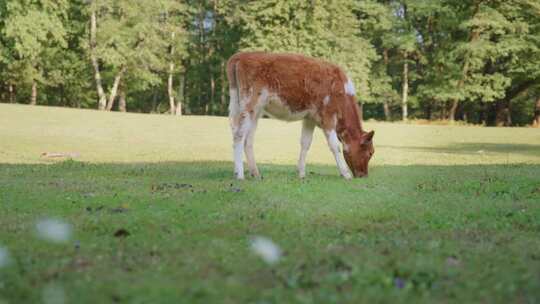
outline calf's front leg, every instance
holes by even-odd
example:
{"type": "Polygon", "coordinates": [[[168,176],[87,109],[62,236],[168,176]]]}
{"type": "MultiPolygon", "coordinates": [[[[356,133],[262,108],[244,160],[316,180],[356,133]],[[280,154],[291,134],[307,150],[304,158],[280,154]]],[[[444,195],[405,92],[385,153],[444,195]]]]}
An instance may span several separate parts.
{"type": "Polygon", "coordinates": [[[335,128],[330,130],[324,130],[324,131],[329,147],[335,158],[337,166],[339,170],[341,175],[346,179],[352,179],[352,176],[346,163],[343,159],[341,153],[340,149],[339,142],[335,128]]]}

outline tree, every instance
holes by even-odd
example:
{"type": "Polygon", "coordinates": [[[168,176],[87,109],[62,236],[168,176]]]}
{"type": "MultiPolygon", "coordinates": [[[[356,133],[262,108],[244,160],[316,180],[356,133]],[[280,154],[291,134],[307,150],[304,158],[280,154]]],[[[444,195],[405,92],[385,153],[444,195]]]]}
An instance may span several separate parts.
{"type": "MultiPolygon", "coordinates": [[[[127,0],[114,1],[110,0],[95,0],[89,5],[88,10],[90,29],[86,46],[94,69],[97,93],[99,97],[98,106],[100,110],[112,110],[123,79],[130,73],[132,81],[137,83],[139,90],[161,83],[161,74],[174,72],[174,65],[171,72],[171,62],[178,53],[178,40],[172,40],[170,35],[181,37],[182,32],[181,27],[176,27],[170,23],[175,21],[172,16],[182,9],[179,4],[170,0],[148,1],[139,1],[135,2],[127,0]],[[108,95],[108,101],[103,86],[103,78],[111,84],[108,95]]],[[[124,90],[129,90],[127,83],[123,84],[124,90]]]]}
{"type": "Polygon", "coordinates": [[[527,47],[522,35],[525,24],[520,18],[510,17],[506,15],[509,11],[520,12],[521,10],[515,6],[521,1],[491,1],[475,0],[466,4],[462,10],[466,16],[460,26],[463,31],[462,37],[466,36],[466,40],[458,45],[453,53],[453,57],[462,62],[460,72],[455,80],[458,95],[453,97],[449,120],[454,121],[459,101],[467,100],[474,101],[480,101],[489,103],[504,99],[507,90],[511,85],[512,80],[509,76],[507,69],[512,57],[522,49],[527,47]]]}
{"type": "Polygon", "coordinates": [[[30,104],[37,104],[38,85],[47,83],[45,72],[55,62],[51,62],[52,54],[66,48],[66,31],[64,26],[68,5],[67,1],[40,0],[38,1],[23,0],[19,1],[6,1],[3,6],[2,15],[4,21],[2,29],[3,61],[7,71],[6,76],[13,79],[8,80],[11,92],[14,82],[31,86],[30,104]]]}
{"type": "MultiPolygon", "coordinates": [[[[515,0],[508,2],[501,2],[499,10],[504,17],[515,26],[515,31],[506,38],[508,41],[505,48],[506,54],[505,60],[500,62],[499,69],[502,69],[511,81],[511,84],[507,87],[504,98],[496,103],[502,106],[502,113],[508,113],[506,121],[512,121],[509,116],[511,112],[511,105],[515,100],[524,99],[529,104],[531,104],[532,124],[537,126],[540,121],[538,117],[540,110],[540,105],[538,99],[540,88],[540,42],[540,3],[532,0],[515,0]]],[[[505,119],[499,112],[497,124],[500,125],[505,119]]]]}
{"type": "Polygon", "coordinates": [[[98,108],[104,110],[116,108],[126,111],[220,115],[226,114],[229,94],[225,67],[228,57],[241,50],[258,50],[295,52],[332,61],[342,66],[357,85],[359,97],[368,116],[390,120],[400,112],[402,120],[419,118],[459,120],[490,125],[513,125],[538,124],[540,87],[540,3],[536,0],[362,0],[290,0],[235,1],[231,0],[139,0],[6,0],[0,2],[0,100],[4,102],[28,101],[35,104],[98,108]]]}
{"type": "Polygon", "coordinates": [[[168,63],[167,91],[169,102],[169,113],[172,115],[182,115],[182,109],[184,78],[182,61],[187,54],[187,49],[186,45],[187,39],[187,34],[182,24],[189,18],[183,3],[170,1],[163,3],[167,5],[164,9],[164,13],[161,22],[161,34],[164,40],[168,41],[167,59],[168,63]],[[180,74],[178,83],[179,87],[178,94],[174,88],[174,80],[175,74],[180,74]]]}
{"type": "Polygon", "coordinates": [[[390,74],[390,49],[394,47],[391,42],[395,39],[391,35],[396,25],[396,20],[393,8],[386,2],[381,3],[374,1],[363,1],[358,4],[356,13],[360,26],[360,32],[362,36],[369,40],[376,50],[378,57],[372,64],[371,73],[369,77],[369,83],[371,94],[370,98],[366,99],[366,102],[371,103],[382,104],[385,121],[391,119],[391,105],[397,102],[399,98],[398,93],[393,87],[393,80],[390,74]]]}
{"type": "Polygon", "coordinates": [[[540,128],[540,97],[538,97],[535,103],[534,116],[532,125],[535,127],[540,128]]]}

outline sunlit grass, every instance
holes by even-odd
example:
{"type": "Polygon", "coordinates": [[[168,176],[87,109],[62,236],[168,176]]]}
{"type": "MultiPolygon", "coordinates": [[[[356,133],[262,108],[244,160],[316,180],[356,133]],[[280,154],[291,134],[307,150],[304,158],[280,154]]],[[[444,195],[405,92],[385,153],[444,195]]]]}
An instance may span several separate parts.
{"type": "MultiPolygon", "coordinates": [[[[78,154],[77,160],[95,162],[222,161],[230,161],[232,157],[231,137],[227,118],[216,117],[187,116],[180,118],[171,116],[112,113],[105,113],[89,110],[77,110],[62,108],[17,106],[0,104],[0,126],[1,154],[3,163],[43,163],[51,160],[40,156],[45,152],[69,152],[78,154]]],[[[442,165],[512,163],[540,163],[540,131],[528,128],[494,128],[447,126],[435,126],[377,123],[365,123],[365,129],[376,131],[375,142],[376,153],[373,162],[373,166],[392,165],[442,165]]],[[[263,163],[294,165],[299,153],[300,124],[283,122],[269,119],[262,119],[257,130],[255,148],[258,162],[263,163]]],[[[308,163],[333,164],[333,160],[320,131],[316,131],[314,143],[308,155],[308,163]]]]}

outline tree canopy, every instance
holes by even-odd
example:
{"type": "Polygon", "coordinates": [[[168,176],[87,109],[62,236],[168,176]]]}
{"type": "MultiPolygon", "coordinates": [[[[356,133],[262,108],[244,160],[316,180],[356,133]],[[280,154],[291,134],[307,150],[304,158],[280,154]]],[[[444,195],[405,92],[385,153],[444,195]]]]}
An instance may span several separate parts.
{"type": "Polygon", "coordinates": [[[356,84],[360,102],[364,104],[364,118],[393,120],[408,119],[439,119],[489,125],[523,125],[540,122],[540,3],[535,0],[429,0],[423,1],[363,0],[293,0],[289,1],[267,0],[256,1],[208,0],[203,1],[181,0],[73,0],[2,0],[0,4],[0,101],[126,111],[182,114],[226,115],[228,99],[228,82],[225,71],[226,60],[235,52],[249,50],[299,53],[332,61],[342,66],[356,84]]]}

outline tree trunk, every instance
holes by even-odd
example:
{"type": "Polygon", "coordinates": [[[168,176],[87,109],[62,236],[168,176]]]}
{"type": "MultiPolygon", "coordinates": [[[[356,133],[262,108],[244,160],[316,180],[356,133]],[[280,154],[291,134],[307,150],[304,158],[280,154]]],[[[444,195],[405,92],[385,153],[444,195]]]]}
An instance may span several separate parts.
{"type": "Polygon", "coordinates": [[[443,102],[443,103],[441,107],[441,112],[440,117],[441,115],[440,119],[442,120],[446,120],[447,118],[447,101],[443,102]]]}
{"type": "Polygon", "coordinates": [[[36,105],[37,103],[37,82],[34,80],[33,79],[32,85],[32,89],[31,96],[30,105],[36,105]]]}
{"type": "Polygon", "coordinates": [[[479,124],[483,124],[484,118],[484,114],[485,103],[482,101],[479,102],[479,107],[477,111],[478,113],[477,118],[475,122],[475,123],[479,124]]]}
{"type": "Polygon", "coordinates": [[[211,92],[210,90],[209,115],[215,114],[216,108],[219,112],[219,107],[217,107],[215,102],[216,96],[216,74],[214,69],[214,65],[211,63],[214,57],[214,55],[218,41],[216,34],[216,29],[221,27],[219,23],[220,19],[218,15],[217,2],[218,1],[214,0],[212,1],[213,7],[213,14],[215,23],[212,27],[211,35],[211,39],[208,43],[208,48],[207,57],[209,60],[208,68],[208,72],[210,75],[210,86],[211,92]]]}
{"type": "Polygon", "coordinates": [[[510,106],[509,102],[503,101],[498,101],[496,105],[496,120],[495,122],[496,126],[500,127],[505,126],[511,126],[512,123],[510,110],[510,106]]]}
{"type": "MultiPolygon", "coordinates": [[[[199,4],[198,28],[199,42],[199,66],[202,67],[204,66],[206,49],[205,51],[205,34],[204,25],[205,21],[206,11],[203,6],[203,1],[200,1],[199,4]]],[[[197,107],[206,112],[202,114],[206,114],[207,98],[209,97],[205,93],[206,86],[203,86],[201,81],[198,81],[197,85],[198,87],[197,89],[199,93],[198,96],[198,102],[197,107]],[[203,97],[205,101],[205,106],[203,106],[203,97]]]]}
{"type": "Polygon", "coordinates": [[[174,95],[173,80],[175,66],[173,58],[174,54],[174,47],[175,33],[173,30],[171,33],[171,43],[169,53],[170,57],[168,81],[168,86],[169,108],[170,106],[169,112],[172,116],[176,114],[175,96],[174,95]]]}
{"type": "Polygon", "coordinates": [[[120,71],[118,73],[115,78],[113,85],[110,92],[109,99],[106,109],[107,111],[111,111],[114,105],[114,102],[116,98],[118,90],[119,84],[120,86],[121,79],[125,71],[125,67],[121,67],[120,71]]]}
{"type": "MultiPolygon", "coordinates": [[[[465,55],[464,62],[462,70],[461,78],[459,80],[457,84],[457,91],[460,91],[465,83],[469,71],[470,61],[470,54],[467,52],[465,55]]],[[[452,100],[452,105],[450,110],[449,117],[450,122],[454,123],[459,101],[458,97],[452,100]]],[[[480,37],[480,32],[477,30],[473,30],[470,34],[469,44],[475,41],[480,37]]],[[[480,0],[475,2],[474,12],[472,16],[474,18],[478,14],[480,6],[482,0],[480,0]]]]}
{"type": "Polygon", "coordinates": [[[409,86],[408,81],[409,65],[407,61],[407,53],[405,53],[404,58],[403,70],[402,85],[402,120],[407,122],[408,118],[408,94],[409,86]]]}
{"type": "Polygon", "coordinates": [[[180,116],[182,115],[182,104],[184,100],[184,96],[185,78],[183,74],[181,76],[180,74],[179,85],[178,97],[177,100],[178,100],[175,111],[175,115],[180,116]]]}
{"type": "Polygon", "coordinates": [[[94,76],[96,83],[96,87],[98,95],[98,110],[105,110],[106,106],[106,96],[104,92],[102,84],[100,71],[98,62],[95,56],[91,56],[92,58],[92,64],[94,68],[94,76]]]}
{"type": "MultiPolygon", "coordinates": [[[[387,99],[385,98],[383,101],[383,106],[385,118],[386,121],[390,121],[391,117],[391,114],[389,104],[387,99]]],[[[383,51],[383,57],[386,70],[388,70],[389,58],[388,53],[388,49],[385,48],[383,51]]]]}
{"type": "Polygon", "coordinates": [[[226,85],[225,61],[223,60],[221,64],[221,103],[221,107],[220,112],[225,115],[227,107],[226,88],[227,84],[226,85]]]}
{"type": "Polygon", "coordinates": [[[98,110],[106,110],[106,96],[102,84],[102,80],[100,71],[99,64],[97,57],[95,53],[95,49],[97,44],[96,39],[97,25],[96,14],[95,10],[92,10],[91,15],[90,38],[90,55],[92,63],[94,70],[94,76],[96,84],[96,87],[98,95],[98,110]]]}
{"type": "Polygon", "coordinates": [[[536,102],[534,114],[533,123],[533,127],[540,128],[540,97],[538,97],[536,102]]]}
{"type": "Polygon", "coordinates": [[[152,98],[151,109],[151,113],[157,113],[157,92],[156,88],[152,88],[152,98]]]}
{"type": "Polygon", "coordinates": [[[169,105],[170,108],[169,111],[171,115],[175,115],[176,113],[176,109],[174,92],[173,83],[173,78],[174,64],[171,60],[171,62],[169,65],[168,85],[168,89],[169,105]]]}
{"type": "Polygon", "coordinates": [[[364,122],[363,113],[363,103],[359,103],[358,105],[359,117],[360,122],[362,123],[364,122]]]}
{"type": "MultiPolygon", "coordinates": [[[[66,106],[67,103],[65,99],[65,90],[63,85],[60,85],[59,92],[60,90],[60,105],[62,106],[66,106]]],[[[70,102],[68,106],[72,107],[72,105],[70,102]]]]}
{"type": "Polygon", "coordinates": [[[506,126],[512,126],[513,122],[512,123],[511,106],[511,101],[509,100],[506,105],[506,110],[505,108],[506,114],[506,126]]]}
{"type": "Polygon", "coordinates": [[[456,98],[452,100],[452,104],[450,110],[448,119],[453,123],[455,120],[455,116],[459,102],[460,101],[456,98]]]}
{"type": "Polygon", "coordinates": [[[427,104],[425,111],[426,118],[430,121],[432,120],[433,112],[433,107],[434,101],[432,100],[430,100],[427,104]]]}
{"type": "Polygon", "coordinates": [[[12,83],[9,83],[8,87],[9,95],[9,102],[11,103],[15,103],[14,87],[12,83]]]}
{"type": "Polygon", "coordinates": [[[490,108],[488,103],[483,103],[482,107],[481,122],[482,125],[487,126],[489,121],[489,118],[490,108]]]}
{"type": "Polygon", "coordinates": [[[214,75],[212,71],[210,71],[210,75],[211,79],[210,84],[211,90],[209,106],[209,112],[211,112],[207,114],[212,114],[212,110],[214,106],[215,98],[215,79],[214,75]]]}
{"type": "Polygon", "coordinates": [[[122,88],[119,93],[119,111],[122,112],[126,112],[127,108],[126,107],[126,97],[125,90],[122,88]]]}
{"type": "Polygon", "coordinates": [[[391,114],[388,102],[385,99],[383,102],[383,107],[385,118],[386,121],[390,121],[391,117],[391,114]]]}
{"type": "MultiPolygon", "coordinates": [[[[462,75],[460,79],[457,84],[457,91],[461,90],[464,84],[469,70],[469,66],[470,64],[468,54],[465,59],[465,63],[464,63],[462,71],[462,75]]],[[[459,99],[457,98],[452,99],[452,103],[449,114],[449,120],[452,122],[456,121],[455,120],[456,114],[459,103],[459,99]]],[[[471,42],[477,39],[479,34],[476,32],[473,33],[473,38],[471,38],[471,42]]]]}

